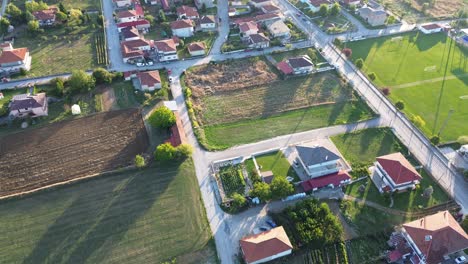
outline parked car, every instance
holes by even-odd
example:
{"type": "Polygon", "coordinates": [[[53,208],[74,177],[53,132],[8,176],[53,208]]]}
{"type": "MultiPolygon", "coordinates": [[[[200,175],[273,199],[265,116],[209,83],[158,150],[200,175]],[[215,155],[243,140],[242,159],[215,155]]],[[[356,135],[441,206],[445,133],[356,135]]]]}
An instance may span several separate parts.
{"type": "Polygon", "coordinates": [[[262,232],[270,230],[269,229],[269,228],[265,226],[262,226],[259,228],[262,232]]]}
{"type": "Polygon", "coordinates": [[[277,227],[276,223],[275,222],[271,220],[267,220],[266,223],[273,228],[277,227]]]}
{"type": "Polygon", "coordinates": [[[458,264],[462,264],[466,263],[466,257],[464,256],[459,256],[461,257],[457,257],[455,260],[455,263],[458,264]]]}
{"type": "Polygon", "coordinates": [[[137,67],[141,67],[145,66],[145,64],[140,62],[137,62],[136,65],[137,67]]]}
{"type": "Polygon", "coordinates": [[[171,84],[173,80],[172,77],[169,77],[169,81],[171,84]]]}
{"type": "Polygon", "coordinates": [[[152,66],[154,64],[153,61],[149,61],[148,60],[147,65],[152,66]]]}

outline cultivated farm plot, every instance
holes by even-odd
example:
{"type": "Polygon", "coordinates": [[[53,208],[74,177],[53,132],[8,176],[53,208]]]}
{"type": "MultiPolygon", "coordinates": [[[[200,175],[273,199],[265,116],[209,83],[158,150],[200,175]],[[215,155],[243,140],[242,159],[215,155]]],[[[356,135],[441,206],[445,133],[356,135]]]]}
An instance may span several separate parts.
{"type": "Polygon", "coordinates": [[[130,109],[97,114],[82,118],[59,122],[36,129],[10,135],[3,137],[0,143],[0,197],[26,191],[30,191],[38,188],[86,176],[100,173],[131,165],[136,154],[144,152],[148,145],[148,139],[141,115],[138,109],[130,109]]]}
{"type": "Polygon", "coordinates": [[[220,176],[225,194],[229,197],[236,193],[243,195],[245,191],[245,185],[246,185],[243,174],[241,165],[235,165],[237,166],[232,166],[224,167],[220,168],[219,175],[220,176]]]}
{"type": "Polygon", "coordinates": [[[449,141],[456,140],[459,136],[468,134],[468,123],[466,119],[468,115],[468,100],[462,100],[463,96],[468,95],[468,50],[461,48],[444,33],[425,35],[419,32],[414,32],[396,36],[392,36],[353,42],[347,44],[353,51],[353,61],[361,57],[364,61],[363,72],[368,73],[374,72],[377,77],[374,82],[381,88],[390,87],[390,99],[394,102],[403,101],[405,105],[404,111],[408,116],[419,115],[426,123],[420,128],[429,137],[440,132],[446,122],[446,126],[440,134],[442,141],[449,141]]]}

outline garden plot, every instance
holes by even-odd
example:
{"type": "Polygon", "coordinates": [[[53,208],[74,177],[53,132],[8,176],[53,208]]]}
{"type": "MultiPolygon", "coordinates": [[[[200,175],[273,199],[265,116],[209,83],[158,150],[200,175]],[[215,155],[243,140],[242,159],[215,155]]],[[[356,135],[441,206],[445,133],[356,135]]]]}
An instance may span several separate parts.
{"type": "Polygon", "coordinates": [[[245,182],[241,164],[237,164],[239,165],[228,166],[220,168],[219,175],[223,185],[224,192],[227,197],[231,197],[235,192],[244,196],[246,183],[245,182]]]}

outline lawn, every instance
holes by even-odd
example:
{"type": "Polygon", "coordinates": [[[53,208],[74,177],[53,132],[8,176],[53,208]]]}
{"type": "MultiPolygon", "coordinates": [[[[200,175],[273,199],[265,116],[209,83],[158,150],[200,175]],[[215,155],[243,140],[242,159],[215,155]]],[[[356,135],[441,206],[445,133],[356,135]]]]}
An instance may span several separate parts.
{"type": "Polygon", "coordinates": [[[416,32],[400,35],[401,39],[395,39],[395,36],[372,39],[348,43],[347,46],[353,50],[352,56],[353,60],[360,58],[364,60],[363,72],[367,73],[374,72],[378,78],[374,81],[379,87],[389,87],[391,91],[390,98],[393,102],[402,100],[405,104],[404,112],[409,116],[420,115],[425,122],[421,129],[429,136],[438,134],[443,125],[447,120],[447,126],[441,135],[442,141],[455,141],[459,136],[468,134],[468,123],[464,122],[468,114],[467,100],[461,100],[461,96],[468,95],[468,65],[466,61],[468,50],[459,48],[454,42],[450,45],[451,41],[445,34],[441,33],[426,35],[416,32]],[[454,109],[450,119],[446,119],[450,109],[454,109]],[[446,72],[446,79],[444,84],[443,79],[446,72]],[[436,112],[440,113],[436,121],[436,112]]]}
{"type": "Polygon", "coordinates": [[[169,165],[154,167],[138,171],[130,171],[111,176],[107,176],[19,199],[0,202],[0,259],[6,263],[141,263],[145,262],[158,263],[175,257],[183,263],[203,263],[216,261],[216,253],[211,239],[211,232],[204,210],[192,161],[187,161],[179,165],[169,165]]]}
{"type": "Polygon", "coordinates": [[[186,47],[191,43],[196,42],[204,42],[206,49],[205,51],[207,54],[213,44],[217,36],[217,34],[213,32],[202,32],[200,33],[196,33],[193,37],[185,38],[184,42],[184,46],[182,49],[178,50],[179,57],[182,58],[187,58],[191,57],[186,47]]]}
{"type": "Polygon", "coordinates": [[[64,4],[65,8],[69,9],[74,8],[85,10],[101,11],[101,1],[97,0],[83,0],[79,1],[73,0],[60,0],[62,1],[54,0],[46,0],[43,2],[45,2],[50,5],[56,5],[60,2],[64,4]]]}
{"type": "Polygon", "coordinates": [[[330,34],[337,34],[353,30],[355,26],[341,14],[334,16],[329,15],[331,16],[322,17],[319,19],[313,19],[312,22],[316,24],[321,30],[330,34]]]}
{"type": "MultiPolygon", "coordinates": [[[[400,152],[405,155],[407,154],[406,149],[389,128],[371,128],[373,129],[362,130],[355,133],[336,136],[331,138],[344,157],[353,167],[360,164],[369,165],[375,161],[376,157],[396,152],[400,152]]],[[[412,192],[396,193],[393,195],[394,203],[393,208],[404,211],[415,211],[419,209],[433,206],[450,200],[447,195],[443,190],[424,169],[419,169],[422,179],[418,188],[412,192]],[[432,197],[428,199],[422,197],[423,192],[428,186],[432,186],[434,190],[432,197]]],[[[347,186],[345,191],[348,195],[377,203],[386,206],[390,206],[390,199],[379,193],[379,192],[371,180],[367,179],[347,186]],[[361,185],[367,186],[363,192],[358,191],[361,185]]],[[[414,163],[417,163],[412,157],[407,158],[414,163]]]]}
{"type": "Polygon", "coordinates": [[[276,151],[271,153],[261,155],[255,157],[256,160],[261,172],[272,171],[274,176],[286,178],[288,176],[293,177],[295,182],[300,180],[298,176],[289,162],[281,151],[276,151]]]}
{"type": "Polygon", "coordinates": [[[373,114],[366,104],[360,100],[356,102],[349,102],[330,105],[324,105],[312,107],[306,109],[291,111],[264,118],[258,118],[231,123],[204,127],[206,139],[211,148],[219,149],[223,149],[238,145],[259,141],[283,135],[305,131],[338,124],[352,123],[372,118],[373,114]]]}

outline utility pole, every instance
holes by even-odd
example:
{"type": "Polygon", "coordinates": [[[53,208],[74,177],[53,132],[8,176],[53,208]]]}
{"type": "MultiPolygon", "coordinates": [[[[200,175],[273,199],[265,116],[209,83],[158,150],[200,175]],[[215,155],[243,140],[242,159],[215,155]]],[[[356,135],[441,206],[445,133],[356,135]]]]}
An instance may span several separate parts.
{"type": "Polygon", "coordinates": [[[450,118],[454,112],[454,109],[451,108],[448,113],[448,115],[440,129],[438,133],[438,136],[439,138],[442,131],[446,126],[450,118]]]}

